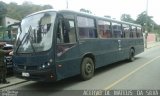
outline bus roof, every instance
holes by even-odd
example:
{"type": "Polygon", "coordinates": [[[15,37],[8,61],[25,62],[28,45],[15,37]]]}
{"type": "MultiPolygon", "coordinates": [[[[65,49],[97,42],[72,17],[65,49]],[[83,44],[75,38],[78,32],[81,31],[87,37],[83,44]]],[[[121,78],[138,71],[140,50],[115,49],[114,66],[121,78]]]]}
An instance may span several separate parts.
{"type": "Polygon", "coordinates": [[[62,13],[66,13],[64,12],[69,13],[76,14],[90,17],[97,18],[110,21],[120,23],[132,25],[141,27],[141,25],[133,23],[131,23],[123,21],[113,19],[105,17],[95,16],[97,15],[90,14],[83,12],[79,12],[71,10],[66,9],[64,10],[60,10],[50,9],[46,9],[48,10],[44,10],[36,12],[26,16],[25,18],[39,13],[52,11],[55,12],[62,13]]]}
{"type": "Polygon", "coordinates": [[[40,13],[52,11],[52,12],[56,12],[58,10],[52,9],[47,9],[45,10],[44,10],[33,13],[30,14],[25,17],[24,18],[34,15],[40,13]]]}
{"type": "Polygon", "coordinates": [[[61,10],[58,12],[67,12],[75,14],[82,15],[90,17],[97,18],[105,20],[112,21],[114,22],[127,24],[141,27],[141,25],[133,23],[122,21],[109,18],[105,17],[102,17],[91,14],[83,12],[79,12],[71,10],[61,10]]]}

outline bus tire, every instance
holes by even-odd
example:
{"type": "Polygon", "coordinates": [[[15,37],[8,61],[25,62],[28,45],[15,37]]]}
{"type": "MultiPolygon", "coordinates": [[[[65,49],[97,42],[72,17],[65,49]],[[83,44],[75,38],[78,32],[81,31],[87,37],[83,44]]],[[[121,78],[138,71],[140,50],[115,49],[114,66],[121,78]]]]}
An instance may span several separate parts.
{"type": "Polygon", "coordinates": [[[128,60],[131,62],[133,62],[135,59],[135,53],[134,49],[130,49],[129,58],[128,60]]]}
{"type": "Polygon", "coordinates": [[[81,65],[81,79],[84,80],[88,80],[92,78],[94,74],[94,68],[95,70],[94,65],[94,63],[92,59],[88,57],[84,57],[86,58],[83,58],[81,65]]]}

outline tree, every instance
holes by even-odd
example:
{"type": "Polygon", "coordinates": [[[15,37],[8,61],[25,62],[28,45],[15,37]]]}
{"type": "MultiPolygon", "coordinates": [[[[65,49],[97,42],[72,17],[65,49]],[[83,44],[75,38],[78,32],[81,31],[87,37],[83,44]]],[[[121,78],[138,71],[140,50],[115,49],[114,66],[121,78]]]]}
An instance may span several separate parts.
{"type": "Polygon", "coordinates": [[[7,4],[7,11],[8,9],[7,16],[9,17],[20,20],[25,17],[25,16],[34,12],[40,11],[46,9],[52,9],[52,6],[50,5],[46,5],[42,6],[40,5],[36,5],[31,2],[26,1],[21,5],[16,4],[18,3],[12,2],[9,4],[7,4]]]}
{"type": "Polygon", "coordinates": [[[43,9],[52,9],[54,8],[50,5],[45,5],[44,4],[43,9]]]}
{"type": "Polygon", "coordinates": [[[142,25],[143,29],[146,30],[148,31],[146,32],[151,32],[152,31],[152,27],[155,26],[156,28],[157,24],[152,20],[153,17],[152,16],[148,16],[146,13],[146,11],[145,11],[140,14],[138,16],[136,20],[136,23],[142,25]]]}
{"type": "Polygon", "coordinates": [[[13,2],[9,3],[11,4],[7,4],[7,8],[8,12],[7,11],[7,16],[15,19],[19,19],[19,21],[21,17],[19,16],[23,14],[19,13],[19,12],[21,9],[17,3],[13,2]]]}
{"type": "Polygon", "coordinates": [[[5,3],[1,1],[0,2],[0,26],[3,27],[4,27],[2,21],[3,23],[3,18],[6,14],[7,12],[7,8],[5,3]]]}
{"type": "Polygon", "coordinates": [[[122,14],[121,17],[121,21],[126,21],[127,22],[134,23],[135,22],[134,18],[133,20],[129,14],[122,14]]]}
{"type": "Polygon", "coordinates": [[[7,12],[7,8],[5,3],[1,1],[0,2],[0,16],[4,16],[7,12]]]}
{"type": "Polygon", "coordinates": [[[81,7],[80,12],[83,12],[91,14],[93,13],[89,10],[82,8],[81,7]]]}

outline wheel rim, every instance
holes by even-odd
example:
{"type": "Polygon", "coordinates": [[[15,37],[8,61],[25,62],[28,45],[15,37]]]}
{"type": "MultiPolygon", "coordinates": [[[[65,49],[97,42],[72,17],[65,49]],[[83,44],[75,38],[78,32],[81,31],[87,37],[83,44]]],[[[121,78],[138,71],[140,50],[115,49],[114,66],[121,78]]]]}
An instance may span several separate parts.
{"type": "Polygon", "coordinates": [[[92,65],[92,64],[88,62],[85,67],[85,71],[86,75],[90,75],[88,74],[92,73],[93,70],[92,65]]]}

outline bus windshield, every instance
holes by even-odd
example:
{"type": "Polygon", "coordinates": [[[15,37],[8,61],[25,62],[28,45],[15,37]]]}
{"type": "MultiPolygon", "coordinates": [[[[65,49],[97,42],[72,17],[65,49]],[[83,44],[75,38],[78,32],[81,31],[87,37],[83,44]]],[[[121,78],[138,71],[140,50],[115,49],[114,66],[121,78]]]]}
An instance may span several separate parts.
{"type": "Polygon", "coordinates": [[[16,45],[16,52],[19,53],[28,53],[37,52],[46,51],[50,49],[52,45],[53,30],[54,26],[54,22],[56,17],[56,13],[54,12],[45,12],[43,13],[35,14],[25,18],[22,20],[20,28],[17,36],[16,45]]]}

